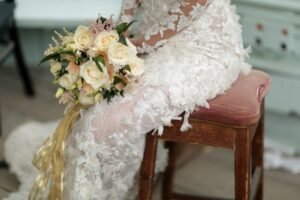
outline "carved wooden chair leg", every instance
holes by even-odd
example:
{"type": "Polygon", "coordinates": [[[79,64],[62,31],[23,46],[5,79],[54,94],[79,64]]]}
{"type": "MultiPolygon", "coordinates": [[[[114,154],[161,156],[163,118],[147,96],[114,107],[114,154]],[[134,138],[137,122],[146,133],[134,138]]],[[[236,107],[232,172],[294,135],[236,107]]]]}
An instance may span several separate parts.
{"type": "Polygon", "coordinates": [[[166,142],[166,147],[167,147],[169,151],[168,164],[164,174],[163,188],[162,195],[163,193],[162,200],[171,200],[172,198],[172,192],[174,177],[174,173],[176,161],[176,154],[175,143],[173,142],[166,142]]]}
{"type": "Polygon", "coordinates": [[[238,200],[250,200],[250,194],[251,172],[251,142],[250,129],[246,128],[244,129],[237,129],[237,132],[235,136],[235,145],[234,149],[235,163],[235,199],[238,200]]]}
{"type": "Polygon", "coordinates": [[[256,196],[255,200],[262,200],[263,198],[263,175],[264,177],[263,169],[263,165],[264,145],[264,114],[263,112],[257,128],[255,136],[253,140],[253,152],[252,150],[253,161],[255,168],[256,169],[260,169],[260,174],[257,187],[256,196]]]}
{"type": "Polygon", "coordinates": [[[144,154],[144,158],[141,165],[140,174],[139,187],[138,200],[150,200],[152,199],[153,187],[154,178],[155,174],[155,170],[156,156],[158,139],[150,134],[147,134],[146,143],[144,154]]]}

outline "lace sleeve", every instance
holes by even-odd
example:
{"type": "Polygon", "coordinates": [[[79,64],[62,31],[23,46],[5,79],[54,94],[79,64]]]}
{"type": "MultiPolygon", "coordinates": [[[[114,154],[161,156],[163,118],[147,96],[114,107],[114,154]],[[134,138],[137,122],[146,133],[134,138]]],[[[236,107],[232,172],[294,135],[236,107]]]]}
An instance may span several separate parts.
{"type": "Polygon", "coordinates": [[[139,0],[123,0],[122,9],[120,19],[120,21],[129,23],[130,22],[132,21],[135,15],[135,12],[140,2],[139,0]]]}
{"type": "Polygon", "coordinates": [[[159,22],[152,26],[147,29],[142,39],[141,45],[138,49],[140,53],[147,53],[152,51],[156,48],[163,45],[170,38],[174,35],[190,25],[193,20],[200,16],[202,5],[206,4],[206,0],[177,0],[172,7],[168,12],[159,22]]]}

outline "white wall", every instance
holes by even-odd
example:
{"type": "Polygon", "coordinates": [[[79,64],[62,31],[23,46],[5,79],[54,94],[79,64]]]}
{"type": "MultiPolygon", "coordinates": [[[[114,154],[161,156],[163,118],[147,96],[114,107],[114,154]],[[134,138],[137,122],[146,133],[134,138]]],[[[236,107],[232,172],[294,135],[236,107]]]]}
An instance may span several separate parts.
{"type": "MultiPolygon", "coordinates": [[[[19,34],[24,56],[29,67],[36,67],[43,56],[43,52],[51,41],[51,39],[54,30],[60,31],[64,26],[70,30],[73,30],[78,24],[88,24],[88,20],[95,20],[99,14],[106,17],[113,15],[114,20],[118,19],[121,7],[122,0],[45,0],[18,0],[15,16],[19,29],[19,34]]],[[[4,65],[10,66],[14,64],[13,59],[10,57],[4,65]]]]}

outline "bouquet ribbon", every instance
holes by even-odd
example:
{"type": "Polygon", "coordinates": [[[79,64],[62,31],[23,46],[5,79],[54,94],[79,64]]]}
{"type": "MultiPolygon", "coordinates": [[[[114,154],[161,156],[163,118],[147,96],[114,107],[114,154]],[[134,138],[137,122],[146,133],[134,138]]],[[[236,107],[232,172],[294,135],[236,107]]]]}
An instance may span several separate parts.
{"type": "Polygon", "coordinates": [[[76,104],[68,110],[64,117],[60,122],[55,131],[43,144],[36,153],[36,154],[32,162],[39,171],[39,174],[34,183],[29,196],[29,200],[40,200],[44,199],[53,200],[61,200],[63,194],[64,158],[65,141],[72,128],[74,123],[79,116],[80,110],[83,107],[78,104],[76,104]]]}

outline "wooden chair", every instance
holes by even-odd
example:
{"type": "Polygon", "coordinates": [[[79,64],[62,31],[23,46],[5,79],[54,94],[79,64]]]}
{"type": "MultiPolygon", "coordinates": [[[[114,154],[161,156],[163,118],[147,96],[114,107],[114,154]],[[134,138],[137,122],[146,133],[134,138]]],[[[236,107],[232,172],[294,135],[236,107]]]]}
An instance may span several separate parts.
{"type": "Polygon", "coordinates": [[[30,78],[22,53],[15,21],[14,18],[14,11],[15,5],[14,0],[5,0],[0,2],[0,45],[3,45],[5,47],[3,51],[0,52],[0,65],[13,53],[17,63],[17,67],[24,86],[25,92],[28,96],[34,96],[34,91],[31,79],[30,78]]]}
{"type": "Polygon", "coordinates": [[[234,172],[235,180],[235,200],[248,200],[252,199],[263,200],[263,158],[264,116],[264,97],[269,88],[270,84],[269,76],[262,72],[254,70],[247,76],[241,75],[231,89],[228,90],[225,95],[220,95],[216,98],[210,101],[210,109],[201,108],[197,111],[191,114],[189,121],[193,128],[188,131],[183,133],[179,131],[182,122],[175,121],[172,127],[165,128],[164,132],[162,136],[147,134],[146,145],[140,172],[139,192],[138,200],[150,200],[152,196],[157,143],[159,139],[166,141],[167,146],[169,149],[169,159],[164,178],[162,200],[175,200],[183,199],[187,200],[206,199],[216,199],[212,198],[197,197],[185,194],[178,194],[173,192],[173,179],[175,171],[175,166],[176,154],[174,150],[174,145],[178,143],[201,144],[230,149],[234,150],[235,166],[234,172]]]}

